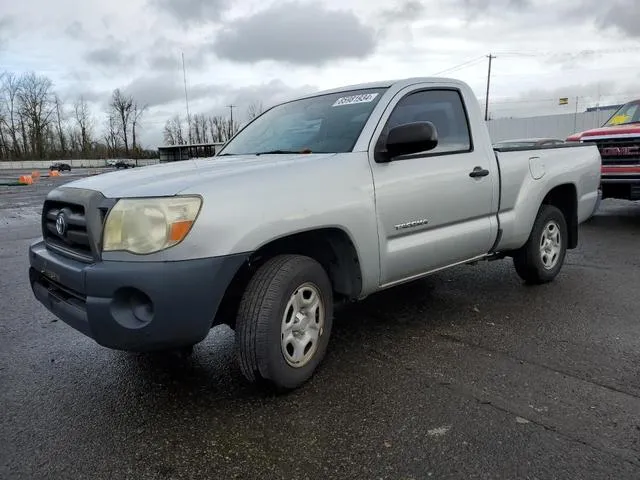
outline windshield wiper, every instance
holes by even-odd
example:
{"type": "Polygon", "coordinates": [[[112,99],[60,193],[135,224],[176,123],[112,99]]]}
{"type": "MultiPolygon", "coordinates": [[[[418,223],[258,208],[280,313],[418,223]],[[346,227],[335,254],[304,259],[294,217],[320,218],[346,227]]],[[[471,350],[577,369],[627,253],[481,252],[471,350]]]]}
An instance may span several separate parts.
{"type": "Polygon", "coordinates": [[[256,152],[255,154],[256,156],[270,154],[305,154],[312,153],[311,150],[307,149],[301,150],[286,150],[278,149],[276,150],[267,151],[261,152],[256,152]]]}

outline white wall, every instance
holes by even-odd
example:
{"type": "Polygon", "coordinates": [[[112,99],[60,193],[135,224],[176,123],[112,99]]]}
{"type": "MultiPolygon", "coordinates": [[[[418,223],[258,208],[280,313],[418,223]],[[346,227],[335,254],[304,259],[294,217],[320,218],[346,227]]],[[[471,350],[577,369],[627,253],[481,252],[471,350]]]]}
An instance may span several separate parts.
{"type": "Polygon", "coordinates": [[[490,120],[487,124],[492,141],[496,142],[510,139],[540,137],[551,137],[564,139],[574,133],[599,127],[609,119],[613,112],[609,110],[593,112],[581,112],[576,115],[570,114],[553,115],[519,118],[505,118],[490,120]]]}
{"type": "MultiPolygon", "coordinates": [[[[55,160],[47,160],[45,161],[0,161],[0,170],[17,169],[24,169],[27,173],[35,169],[48,169],[50,165],[56,162],[55,160]]],[[[80,159],[78,160],[63,160],[60,162],[70,164],[72,168],[102,168],[107,166],[107,160],[103,159],[80,159]]],[[[158,159],[140,159],[136,161],[138,166],[144,166],[158,163],[158,159]]],[[[127,162],[135,164],[136,160],[128,159],[127,162]]]]}

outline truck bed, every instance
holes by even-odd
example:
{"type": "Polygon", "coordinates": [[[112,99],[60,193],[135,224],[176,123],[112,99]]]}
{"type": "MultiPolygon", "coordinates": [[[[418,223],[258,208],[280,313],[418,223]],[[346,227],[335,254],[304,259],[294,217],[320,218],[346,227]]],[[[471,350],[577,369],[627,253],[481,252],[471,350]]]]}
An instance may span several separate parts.
{"type": "Polygon", "coordinates": [[[538,197],[551,188],[540,188],[550,181],[557,185],[565,184],[575,187],[578,201],[578,224],[589,218],[597,200],[597,190],[600,180],[599,168],[594,170],[594,164],[600,165],[600,155],[596,146],[577,143],[553,146],[502,148],[494,149],[500,169],[501,196],[498,215],[502,232],[502,237],[498,245],[497,250],[509,250],[522,244],[527,238],[538,208],[543,199],[538,197]]]}

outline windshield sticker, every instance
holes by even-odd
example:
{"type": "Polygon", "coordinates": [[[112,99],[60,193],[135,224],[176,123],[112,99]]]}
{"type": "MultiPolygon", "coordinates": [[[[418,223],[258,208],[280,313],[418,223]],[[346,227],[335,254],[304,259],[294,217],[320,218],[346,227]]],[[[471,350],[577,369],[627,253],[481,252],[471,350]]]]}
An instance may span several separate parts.
{"type": "Polygon", "coordinates": [[[334,107],[339,106],[356,104],[361,103],[368,103],[373,101],[378,95],[378,93],[370,93],[368,94],[362,94],[342,97],[336,100],[332,106],[334,107]]]}
{"type": "Polygon", "coordinates": [[[608,123],[611,125],[617,125],[626,123],[630,120],[630,116],[628,115],[623,114],[621,115],[617,115],[611,119],[612,120],[608,123]]]}

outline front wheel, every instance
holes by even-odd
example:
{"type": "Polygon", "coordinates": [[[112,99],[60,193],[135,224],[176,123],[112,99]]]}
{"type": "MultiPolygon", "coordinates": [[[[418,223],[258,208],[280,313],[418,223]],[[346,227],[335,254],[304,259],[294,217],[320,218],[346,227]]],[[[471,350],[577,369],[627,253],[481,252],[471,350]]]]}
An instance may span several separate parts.
{"type": "Polygon", "coordinates": [[[556,207],[549,205],[542,205],[534,224],[528,241],[521,249],[517,251],[513,258],[515,269],[519,276],[528,283],[539,284],[551,282],[558,274],[562,267],[566,255],[568,236],[568,230],[566,220],[562,212],[556,207]]]}
{"type": "Polygon", "coordinates": [[[243,295],[236,320],[236,343],[241,371],[249,382],[268,382],[280,390],[290,390],[299,387],[311,377],[325,355],[332,327],[333,313],[333,297],[331,284],[326,272],[318,262],[308,257],[297,255],[280,255],[268,261],[255,273],[243,295]]]}

